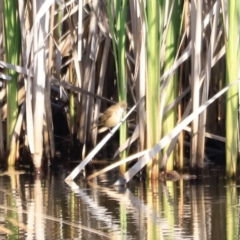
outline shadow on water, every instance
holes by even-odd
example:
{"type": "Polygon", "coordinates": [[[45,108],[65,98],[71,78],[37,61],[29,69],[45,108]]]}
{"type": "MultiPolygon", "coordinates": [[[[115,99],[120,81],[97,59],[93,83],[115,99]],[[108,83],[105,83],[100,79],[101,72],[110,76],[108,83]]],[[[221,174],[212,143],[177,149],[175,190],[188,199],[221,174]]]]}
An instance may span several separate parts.
{"type": "Polygon", "coordinates": [[[31,174],[19,174],[8,172],[0,176],[0,210],[1,214],[0,229],[0,239],[105,239],[184,239],[239,239],[239,209],[238,205],[239,191],[239,186],[220,177],[224,175],[221,168],[213,165],[208,165],[205,172],[205,177],[201,179],[181,180],[174,182],[149,181],[141,179],[135,179],[126,187],[116,188],[110,185],[116,179],[117,174],[109,173],[102,175],[90,182],[84,181],[80,175],[76,181],[69,185],[63,181],[68,174],[66,170],[60,169],[54,173],[49,173],[36,179],[31,174]]]}

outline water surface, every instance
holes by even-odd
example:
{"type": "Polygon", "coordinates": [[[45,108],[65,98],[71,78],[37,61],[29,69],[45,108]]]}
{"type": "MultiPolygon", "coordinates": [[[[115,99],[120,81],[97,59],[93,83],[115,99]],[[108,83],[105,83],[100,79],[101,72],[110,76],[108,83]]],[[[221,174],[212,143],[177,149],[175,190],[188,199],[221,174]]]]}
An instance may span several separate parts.
{"type": "Polygon", "coordinates": [[[84,181],[80,175],[70,186],[63,181],[69,172],[65,170],[60,170],[54,173],[50,172],[36,179],[32,174],[9,175],[0,176],[0,239],[82,239],[124,239],[128,240],[135,239],[218,239],[239,239],[239,186],[233,182],[228,182],[222,177],[223,173],[218,167],[209,167],[205,173],[205,177],[200,179],[186,180],[181,179],[175,182],[169,181],[165,182],[134,179],[125,187],[115,187],[111,185],[114,181],[115,175],[104,175],[90,182],[84,181]]]}

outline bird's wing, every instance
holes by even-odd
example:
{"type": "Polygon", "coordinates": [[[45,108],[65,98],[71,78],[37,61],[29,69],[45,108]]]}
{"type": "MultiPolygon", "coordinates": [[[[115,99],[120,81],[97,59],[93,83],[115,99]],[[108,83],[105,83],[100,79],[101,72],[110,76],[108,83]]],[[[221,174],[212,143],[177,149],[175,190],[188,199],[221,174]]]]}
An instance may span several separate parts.
{"type": "Polygon", "coordinates": [[[111,111],[108,111],[108,108],[100,118],[100,122],[104,122],[111,117],[112,113],[111,111]]]}
{"type": "Polygon", "coordinates": [[[113,105],[111,106],[104,111],[104,114],[110,112],[108,111],[112,112],[116,107],[116,105],[113,105]]]}
{"type": "Polygon", "coordinates": [[[117,107],[113,105],[114,106],[111,106],[104,111],[103,116],[102,115],[100,119],[102,120],[103,118],[104,121],[111,117],[111,114],[112,116],[113,112],[116,112],[113,110],[117,110],[115,108],[117,107]]]}

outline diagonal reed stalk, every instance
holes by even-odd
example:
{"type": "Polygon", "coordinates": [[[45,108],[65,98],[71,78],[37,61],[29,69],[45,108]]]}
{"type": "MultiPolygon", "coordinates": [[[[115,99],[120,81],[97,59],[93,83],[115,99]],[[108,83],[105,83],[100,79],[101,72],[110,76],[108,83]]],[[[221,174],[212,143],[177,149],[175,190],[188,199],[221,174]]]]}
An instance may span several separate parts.
{"type": "Polygon", "coordinates": [[[238,79],[227,86],[220,91],[211,98],[201,106],[194,112],[192,113],[178,124],[169,134],[165,136],[153,147],[145,152],[142,158],[136,162],[127,172],[114,183],[114,185],[124,185],[135,176],[137,172],[138,172],[147,164],[152,161],[153,157],[157,154],[175,137],[190,123],[201,113],[211,104],[223,94],[226,92],[240,81],[240,79],[238,79]]]}

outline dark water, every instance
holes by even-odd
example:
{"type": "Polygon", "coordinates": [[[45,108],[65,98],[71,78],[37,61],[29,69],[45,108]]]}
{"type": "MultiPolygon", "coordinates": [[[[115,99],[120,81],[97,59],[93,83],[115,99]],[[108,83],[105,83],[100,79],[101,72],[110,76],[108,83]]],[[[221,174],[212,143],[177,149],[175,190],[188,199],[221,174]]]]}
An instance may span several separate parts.
{"type": "Polygon", "coordinates": [[[135,179],[125,188],[116,188],[110,185],[112,181],[111,177],[104,175],[93,181],[88,183],[79,178],[70,186],[63,181],[67,175],[66,169],[53,174],[49,173],[36,179],[30,174],[0,176],[0,239],[85,239],[124,239],[128,240],[135,239],[219,239],[239,239],[239,186],[232,182],[228,182],[220,176],[224,174],[217,168],[213,166],[207,170],[204,178],[192,180],[180,180],[176,182],[170,182],[150,181],[135,179]]]}

